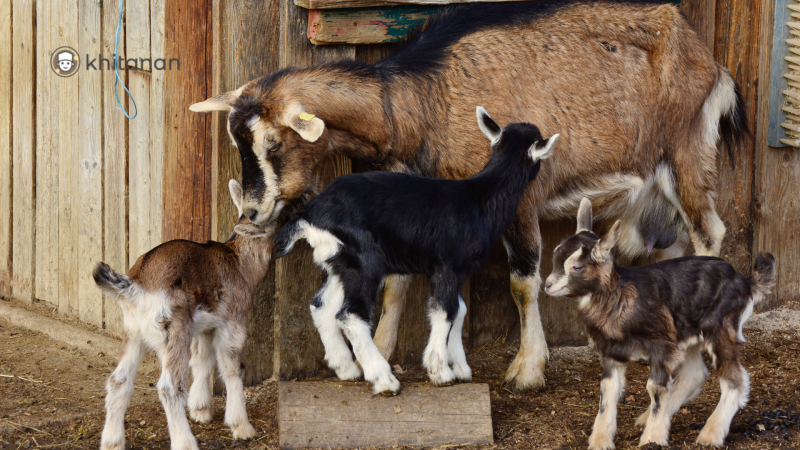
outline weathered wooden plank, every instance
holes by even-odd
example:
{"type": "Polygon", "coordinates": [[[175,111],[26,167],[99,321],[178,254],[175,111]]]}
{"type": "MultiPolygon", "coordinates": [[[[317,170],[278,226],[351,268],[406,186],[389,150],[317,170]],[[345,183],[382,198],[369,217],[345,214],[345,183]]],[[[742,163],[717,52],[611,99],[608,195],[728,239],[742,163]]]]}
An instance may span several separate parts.
{"type": "Polygon", "coordinates": [[[428,17],[443,9],[438,6],[415,6],[378,7],[368,8],[317,10],[309,10],[308,17],[308,38],[315,44],[336,44],[340,43],[367,44],[402,41],[409,32],[426,21],[428,17]]]}
{"type": "Polygon", "coordinates": [[[41,27],[36,34],[38,52],[36,75],[36,156],[36,222],[41,225],[36,229],[35,262],[35,298],[58,306],[58,169],[58,157],[52,144],[54,109],[58,93],[52,92],[53,74],[48,56],[59,44],[53,45],[51,32],[44,31],[50,22],[52,3],[36,2],[36,22],[41,27]]]}
{"type": "MultiPolygon", "coordinates": [[[[54,144],[58,154],[58,190],[59,194],[58,241],[59,256],[58,271],[59,310],[63,315],[74,316],[79,314],[78,281],[81,270],[78,259],[79,251],[78,235],[80,224],[80,153],[81,131],[75,120],[75,106],[80,104],[79,89],[81,73],[69,78],[55,77],[52,89],[59,92],[57,111],[58,142],[54,144]]],[[[78,42],[78,5],[76,0],[57,2],[52,19],[59,18],[51,24],[50,31],[55,34],[52,39],[64,42],[78,42]]]]}
{"type": "MultiPolygon", "coordinates": [[[[79,90],[80,108],[80,139],[75,153],[80,162],[78,208],[79,219],[78,240],[78,295],[79,303],[78,316],[82,321],[103,327],[103,295],[90,275],[94,265],[103,258],[102,235],[102,107],[102,73],[97,70],[85,70],[81,73],[79,90]]],[[[80,22],[79,46],[84,53],[91,55],[100,53],[102,46],[101,13],[100,4],[95,0],[80,0],[78,15],[80,22]]]]}
{"type": "Polygon", "coordinates": [[[137,104],[138,115],[129,122],[129,140],[128,145],[129,151],[128,168],[129,196],[129,266],[133,265],[138,257],[151,249],[155,246],[151,234],[151,221],[150,214],[153,208],[161,205],[151,205],[151,196],[152,178],[162,174],[151,174],[150,165],[150,120],[149,116],[150,108],[150,74],[138,71],[129,70],[128,74],[130,91],[137,104]]]}
{"type": "MultiPolygon", "coordinates": [[[[150,104],[149,115],[149,130],[150,140],[149,149],[150,157],[149,161],[150,191],[150,242],[153,247],[162,243],[163,219],[163,174],[164,152],[165,98],[165,75],[163,70],[159,70],[154,68],[151,73],[149,100],[150,104]]],[[[150,0],[150,54],[153,61],[160,58],[165,59],[165,28],[164,17],[165,9],[164,0],[150,0]]]]}
{"type": "MultiPolygon", "coordinates": [[[[308,246],[304,245],[286,257],[276,261],[276,287],[274,365],[273,376],[279,379],[316,372],[321,365],[324,351],[308,310],[309,301],[322,284],[322,273],[313,262],[308,246]]],[[[354,47],[350,45],[322,47],[312,45],[305,36],[307,28],[307,12],[287,2],[281,2],[280,28],[279,67],[296,66],[302,67],[328,60],[355,57],[354,47]]],[[[336,176],[351,172],[350,159],[337,156],[332,156],[321,162],[314,175],[316,185],[319,191],[336,176]]]]}
{"type": "MultiPolygon", "coordinates": [[[[214,94],[234,90],[243,84],[264,74],[278,69],[280,27],[274,25],[280,20],[281,0],[225,0],[215,3],[214,38],[214,94]]],[[[243,357],[245,365],[244,383],[254,384],[271,377],[273,372],[275,280],[273,263],[264,281],[255,290],[252,309],[248,321],[249,336],[246,342],[243,357]]],[[[232,232],[237,213],[228,193],[228,179],[242,180],[239,153],[231,144],[226,128],[227,114],[214,113],[212,120],[214,169],[212,187],[214,198],[212,202],[214,226],[213,237],[224,242],[232,232]]]]}
{"type": "MultiPolygon", "coordinates": [[[[12,207],[12,139],[12,59],[11,1],[0,4],[0,211],[11,211],[12,207]]],[[[0,297],[10,297],[12,293],[11,285],[12,277],[11,269],[12,257],[12,219],[11,214],[5,213],[0,218],[0,297]]]]}
{"type": "MultiPolygon", "coordinates": [[[[128,217],[127,171],[127,151],[128,121],[120,110],[116,108],[117,103],[114,91],[115,75],[113,69],[113,58],[118,16],[117,4],[113,2],[105,4],[102,11],[103,19],[102,54],[110,62],[107,66],[101,61],[103,84],[103,129],[104,139],[103,170],[104,260],[109,265],[119,271],[128,271],[128,236],[127,221],[128,217]]],[[[122,315],[116,299],[104,295],[104,316],[105,328],[110,332],[118,335],[122,333],[122,315]]],[[[120,42],[119,54],[124,56],[126,38],[123,26],[120,42]]],[[[120,85],[122,105],[127,105],[127,99],[120,85]]],[[[127,85],[127,72],[123,70],[119,73],[127,85]]]]}
{"type": "Polygon", "coordinates": [[[680,3],[680,9],[694,25],[701,38],[713,52],[715,42],[715,19],[716,1],[702,0],[682,0],[680,3]]]}
{"type": "Polygon", "coordinates": [[[165,70],[164,86],[165,102],[163,189],[164,199],[162,240],[183,238],[201,242],[210,238],[211,162],[211,118],[205,114],[196,114],[189,111],[187,105],[207,98],[211,95],[211,63],[212,37],[211,18],[212,0],[195,0],[186,2],[165,2],[165,54],[171,58],[180,55],[180,70],[165,70]]]}
{"type": "Polygon", "coordinates": [[[368,7],[398,5],[442,5],[458,3],[472,3],[492,1],[492,2],[503,1],[526,1],[524,0],[392,0],[388,1],[378,0],[294,0],[295,5],[308,9],[320,9],[351,8],[368,7]]]}
{"type": "MultiPolygon", "coordinates": [[[[151,71],[152,59],[150,63],[142,60],[151,58],[150,25],[150,7],[149,0],[126,0],[125,5],[126,55],[126,66],[143,70],[151,71]]],[[[116,5],[112,1],[108,6],[116,8],[116,5]]]]}
{"type": "Polygon", "coordinates": [[[785,7],[785,1],[769,1],[766,7],[772,14],[773,20],[765,28],[771,33],[769,37],[762,35],[762,53],[769,53],[769,58],[765,63],[770,65],[769,76],[769,91],[758,97],[767,101],[760,104],[769,111],[768,117],[767,144],[773,147],[782,147],[787,146],[779,140],[786,137],[786,133],[779,125],[785,121],[785,113],[781,107],[784,102],[784,95],[782,91],[787,88],[786,79],[782,76],[788,72],[788,63],[784,58],[788,52],[788,45],[786,40],[790,38],[789,27],[785,24],[791,20],[789,9],[785,7]],[[771,48],[763,48],[767,43],[771,43],[771,48]],[[776,9],[776,4],[782,6],[776,9]]]}
{"type": "MultiPolygon", "coordinates": [[[[769,95],[769,87],[764,83],[759,86],[757,127],[756,132],[755,169],[757,194],[754,200],[754,212],[757,219],[756,235],[753,253],[760,251],[768,251],[774,254],[777,260],[777,284],[773,291],[759,306],[760,311],[779,305],[784,301],[800,299],[800,279],[797,275],[800,259],[797,249],[800,245],[800,230],[796,225],[800,219],[800,202],[796,201],[800,193],[800,153],[791,147],[774,148],[767,145],[770,138],[767,119],[771,108],[779,108],[780,104],[772,104],[769,95]]],[[[770,65],[772,38],[771,26],[773,14],[774,2],[769,2],[765,7],[761,28],[760,49],[759,79],[764,80],[771,79],[771,71],[775,66],[770,65]]]]}
{"type": "Polygon", "coordinates": [[[461,384],[448,387],[435,387],[429,384],[404,384],[401,394],[394,397],[373,396],[369,383],[293,382],[280,382],[278,388],[278,420],[280,432],[279,443],[281,449],[310,448],[340,448],[401,446],[426,447],[492,444],[493,440],[489,389],[487,384],[461,384]]]}
{"type": "Polygon", "coordinates": [[[14,88],[12,92],[13,118],[13,162],[12,253],[13,257],[12,266],[13,273],[12,296],[30,303],[34,297],[34,268],[35,196],[34,187],[35,165],[35,114],[34,83],[36,58],[34,54],[35,37],[34,20],[35,10],[33,2],[29,0],[14,0],[12,8],[12,35],[13,39],[12,58],[12,81],[14,88]]]}

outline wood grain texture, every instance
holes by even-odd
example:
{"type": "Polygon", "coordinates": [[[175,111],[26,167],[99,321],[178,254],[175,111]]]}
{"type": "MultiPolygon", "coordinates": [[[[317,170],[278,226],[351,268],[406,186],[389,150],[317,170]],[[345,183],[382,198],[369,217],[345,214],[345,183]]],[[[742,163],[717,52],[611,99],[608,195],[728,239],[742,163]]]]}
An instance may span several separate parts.
{"type": "Polygon", "coordinates": [[[164,37],[165,53],[169,58],[180,57],[180,70],[165,70],[164,85],[165,107],[163,185],[164,200],[162,239],[166,241],[179,238],[202,242],[210,238],[211,222],[211,134],[210,130],[211,118],[206,114],[194,114],[187,109],[189,104],[206,99],[211,95],[212,0],[194,0],[185,2],[165,2],[164,37]]]}
{"type": "MultiPolygon", "coordinates": [[[[273,376],[279,379],[314,373],[320,368],[324,353],[319,336],[313,324],[309,310],[309,303],[314,294],[321,286],[323,278],[321,270],[314,264],[308,246],[304,244],[289,255],[276,261],[275,277],[276,301],[275,310],[273,376]]],[[[314,46],[306,38],[308,12],[287,2],[281,2],[279,62],[280,67],[295,66],[302,67],[321,62],[355,57],[354,47],[349,45],[335,46],[314,46]]],[[[319,192],[336,176],[352,172],[350,160],[339,156],[330,156],[321,162],[315,171],[313,182],[319,192]]]]}
{"type": "Polygon", "coordinates": [[[388,1],[378,0],[294,0],[295,5],[308,9],[353,8],[398,5],[442,5],[458,3],[472,3],[492,1],[492,2],[503,1],[523,1],[521,0],[392,0],[388,1]]]}
{"type": "MultiPolygon", "coordinates": [[[[77,316],[79,312],[78,279],[80,274],[78,233],[80,224],[79,206],[80,202],[80,168],[79,147],[81,142],[79,120],[75,113],[80,104],[79,91],[81,73],[69,78],[54,77],[52,89],[58,91],[57,116],[52,126],[58,129],[57,139],[50,141],[58,153],[58,192],[59,198],[58,213],[58,272],[59,312],[68,316],[77,316]]],[[[52,40],[63,42],[79,42],[78,28],[74,25],[78,22],[78,2],[73,0],[56,3],[56,8],[51,16],[51,26],[46,28],[53,34],[52,40]]]]}
{"type": "Polygon", "coordinates": [[[35,70],[36,58],[35,54],[34,5],[31,0],[13,0],[12,25],[13,46],[12,81],[14,88],[12,93],[13,117],[13,130],[12,161],[13,167],[12,245],[13,267],[12,296],[27,302],[32,302],[34,297],[34,270],[35,206],[34,178],[35,174],[35,70]]]}
{"type": "MultiPolygon", "coordinates": [[[[783,147],[787,146],[779,140],[788,136],[779,125],[785,122],[786,114],[782,107],[785,100],[782,91],[787,89],[787,81],[783,75],[789,72],[788,63],[784,57],[787,55],[789,47],[786,40],[792,37],[789,32],[789,28],[786,23],[793,20],[790,16],[790,11],[783,1],[771,1],[766,5],[764,16],[773,17],[769,22],[764,21],[762,25],[761,49],[760,51],[762,63],[770,65],[768,71],[768,78],[760,78],[769,80],[769,90],[759,94],[760,104],[769,111],[764,119],[768,121],[767,134],[767,145],[775,147],[783,147]],[[776,3],[782,6],[776,9],[776,3]]],[[[762,147],[758,145],[757,152],[762,147]]]]}
{"type": "MultiPolygon", "coordinates": [[[[106,71],[105,65],[102,72],[103,82],[103,134],[104,138],[103,149],[103,171],[104,261],[116,270],[128,272],[128,228],[127,157],[128,121],[120,110],[116,108],[117,103],[114,91],[115,76],[111,65],[106,71]]],[[[117,23],[117,5],[107,4],[102,9],[103,19],[102,53],[110,61],[113,56],[117,23]]],[[[119,336],[122,332],[122,315],[116,299],[104,295],[104,320],[106,330],[119,336]]],[[[126,34],[123,26],[118,53],[125,55],[126,34]]],[[[120,75],[127,86],[127,71],[120,71],[120,75]]],[[[122,104],[127,106],[127,99],[124,95],[120,97],[122,104]]]]}
{"type": "Polygon", "coordinates": [[[460,384],[448,387],[435,387],[429,384],[404,384],[400,395],[393,397],[373,396],[369,383],[293,382],[280,382],[278,386],[278,420],[280,431],[279,444],[281,449],[312,448],[340,448],[401,446],[426,447],[492,444],[493,438],[489,389],[487,384],[460,384]]]}
{"type": "MultiPolygon", "coordinates": [[[[753,253],[760,251],[768,251],[774,254],[777,260],[777,284],[771,295],[766,297],[756,310],[772,309],[785,301],[800,299],[800,279],[797,275],[797,269],[800,265],[800,254],[796,251],[800,246],[800,229],[796,225],[800,219],[800,203],[797,198],[800,191],[800,153],[790,147],[776,148],[768,146],[768,121],[769,109],[779,107],[769,102],[769,86],[765,83],[759,86],[756,138],[755,168],[757,195],[753,200],[757,226],[753,253]]],[[[771,56],[772,30],[769,24],[773,23],[774,2],[769,2],[765,7],[761,26],[760,47],[759,79],[766,80],[771,79],[771,56]]]]}
{"type": "Polygon", "coordinates": [[[692,22],[701,38],[710,49],[714,50],[715,36],[715,13],[717,1],[701,0],[681,0],[680,4],[680,8],[684,15],[692,22]]]}
{"type": "MultiPolygon", "coordinates": [[[[91,275],[91,271],[95,264],[103,259],[102,192],[102,116],[103,112],[102,83],[102,73],[96,70],[84,70],[80,75],[79,97],[80,101],[80,139],[75,150],[80,165],[78,201],[77,205],[79,217],[78,242],[78,295],[79,303],[78,316],[82,321],[103,327],[103,294],[97,287],[91,275]]],[[[79,0],[78,16],[80,21],[79,45],[82,52],[91,55],[100,53],[102,47],[101,10],[100,4],[95,0],[79,0]]]]}
{"type": "MultiPolygon", "coordinates": [[[[280,16],[281,0],[223,0],[214,4],[216,12],[214,41],[215,55],[214,94],[233,90],[253,79],[278,69],[280,28],[277,24],[280,16]]],[[[248,321],[249,336],[244,348],[245,384],[255,384],[272,376],[274,347],[275,264],[271,265],[265,280],[255,289],[252,309],[248,321]]],[[[231,234],[238,215],[228,190],[228,179],[241,180],[241,164],[238,152],[231,144],[226,128],[227,114],[213,113],[212,121],[214,134],[213,139],[214,174],[212,188],[214,194],[212,218],[215,222],[214,239],[225,241],[231,234]]]]}
{"type": "Polygon", "coordinates": [[[157,245],[151,233],[152,227],[151,212],[156,208],[160,208],[160,204],[153,205],[151,201],[152,178],[161,177],[161,173],[152,173],[150,160],[153,156],[150,152],[150,105],[151,77],[149,73],[129,70],[128,75],[129,82],[128,87],[137,105],[137,116],[129,122],[129,135],[128,142],[129,156],[128,160],[129,206],[129,267],[133,265],[137,258],[157,245]]]}
{"type": "MultiPolygon", "coordinates": [[[[126,53],[126,67],[135,68],[146,70],[152,70],[147,68],[147,63],[142,64],[142,59],[151,59],[150,31],[150,9],[149,0],[126,0],[125,5],[126,53]]],[[[117,5],[112,1],[106,6],[116,9],[117,5]]]]}
{"type": "MultiPolygon", "coordinates": [[[[150,104],[149,113],[149,132],[150,138],[149,147],[150,203],[151,207],[150,216],[150,241],[152,246],[157,246],[163,242],[163,173],[164,151],[165,97],[165,74],[163,70],[153,70],[151,73],[149,99],[150,104]]],[[[165,0],[150,0],[150,54],[153,60],[160,58],[166,59],[165,50],[165,0]]]]}
{"type": "Polygon", "coordinates": [[[414,5],[406,6],[321,10],[308,10],[308,38],[315,44],[336,44],[340,43],[367,44],[395,42],[403,40],[410,31],[424,23],[428,17],[443,9],[437,6],[414,5]]]}
{"type": "Polygon", "coordinates": [[[0,211],[9,211],[0,217],[0,297],[10,297],[12,293],[12,264],[12,213],[12,150],[12,67],[12,41],[11,2],[1,2],[0,7],[0,211]]]}

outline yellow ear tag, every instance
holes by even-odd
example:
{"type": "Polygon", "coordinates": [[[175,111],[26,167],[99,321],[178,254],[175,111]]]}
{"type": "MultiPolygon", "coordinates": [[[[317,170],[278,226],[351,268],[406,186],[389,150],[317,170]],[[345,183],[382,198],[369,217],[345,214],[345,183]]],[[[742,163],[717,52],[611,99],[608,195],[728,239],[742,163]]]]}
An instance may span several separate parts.
{"type": "Polygon", "coordinates": [[[315,115],[306,113],[301,113],[299,116],[301,120],[309,121],[315,117],[315,115]]]}

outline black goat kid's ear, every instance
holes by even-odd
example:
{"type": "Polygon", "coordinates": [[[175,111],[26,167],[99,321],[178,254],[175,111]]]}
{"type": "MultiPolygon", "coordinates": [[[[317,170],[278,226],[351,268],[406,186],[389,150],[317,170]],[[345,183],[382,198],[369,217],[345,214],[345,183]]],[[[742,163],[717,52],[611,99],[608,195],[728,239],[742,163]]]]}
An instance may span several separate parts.
{"type": "Polygon", "coordinates": [[[597,242],[592,250],[591,255],[592,259],[598,262],[603,262],[610,255],[611,251],[618,241],[620,235],[621,221],[617,220],[610,230],[597,242]]]}
{"type": "Polygon", "coordinates": [[[535,142],[529,149],[529,156],[534,162],[537,161],[546,159],[550,157],[560,136],[559,134],[555,134],[548,139],[549,140],[535,142]]]}
{"type": "Polygon", "coordinates": [[[499,140],[502,133],[502,130],[496,122],[491,118],[483,107],[479,106],[476,109],[477,118],[479,127],[486,137],[491,141],[491,145],[493,145],[499,140]]]}
{"type": "Polygon", "coordinates": [[[576,234],[582,231],[591,231],[592,227],[592,208],[591,201],[587,198],[583,198],[580,204],[577,216],[577,229],[576,234]]]}

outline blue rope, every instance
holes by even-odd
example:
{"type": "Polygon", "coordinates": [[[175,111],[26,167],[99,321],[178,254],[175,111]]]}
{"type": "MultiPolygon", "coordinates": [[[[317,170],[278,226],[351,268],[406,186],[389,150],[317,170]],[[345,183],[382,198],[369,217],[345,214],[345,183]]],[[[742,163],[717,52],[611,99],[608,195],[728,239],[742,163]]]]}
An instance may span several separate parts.
{"type": "Polygon", "coordinates": [[[122,111],[125,116],[130,120],[134,119],[138,113],[138,109],[134,100],[130,92],[120,77],[118,69],[118,48],[121,32],[121,24],[123,16],[123,4],[124,0],[119,0],[119,13],[118,24],[116,32],[116,36],[114,54],[114,68],[115,76],[114,91],[117,103],[116,108],[122,111]],[[117,90],[118,83],[122,84],[123,88],[133,104],[134,110],[133,118],[131,117],[126,109],[122,105],[117,90]]]}

